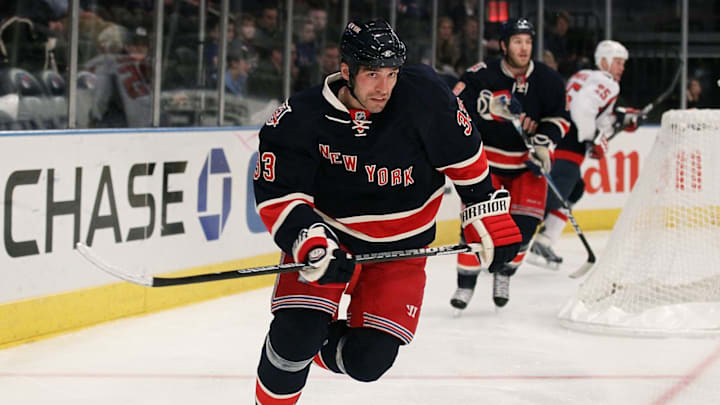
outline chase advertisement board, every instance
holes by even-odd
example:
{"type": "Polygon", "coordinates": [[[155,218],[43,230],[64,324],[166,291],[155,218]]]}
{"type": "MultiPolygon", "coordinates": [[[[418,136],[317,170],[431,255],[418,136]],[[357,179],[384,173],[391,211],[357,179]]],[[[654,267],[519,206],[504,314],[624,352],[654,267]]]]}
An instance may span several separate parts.
{"type": "Polygon", "coordinates": [[[188,131],[91,131],[50,134],[20,134],[0,137],[0,180],[5,199],[2,217],[2,237],[0,303],[118,281],[90,267],[74,250],[75,243],[81,242],[89,246],[106,261],[141,274],[157,274],[270,253],[277,250],[255,211],[251,180],[257,142],[257,130],[208,129],[188,131]]]}

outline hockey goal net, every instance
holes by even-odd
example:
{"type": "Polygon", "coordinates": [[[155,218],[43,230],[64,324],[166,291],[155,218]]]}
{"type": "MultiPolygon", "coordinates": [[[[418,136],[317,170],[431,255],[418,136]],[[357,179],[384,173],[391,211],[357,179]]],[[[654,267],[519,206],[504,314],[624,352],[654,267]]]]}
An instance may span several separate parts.
{"type": "Polygon", "coordinates": [[[646,159],[639,178],[611,234],[603,254],[574,297],[566,305],[559,314],[560,322],[569,328],[595,332],[655,336],[679,335],[684,336],[720,334],[720,157],[712,157],[720,148],[720,110],[676,110],[665,113],[654,146],[646,159]]]}

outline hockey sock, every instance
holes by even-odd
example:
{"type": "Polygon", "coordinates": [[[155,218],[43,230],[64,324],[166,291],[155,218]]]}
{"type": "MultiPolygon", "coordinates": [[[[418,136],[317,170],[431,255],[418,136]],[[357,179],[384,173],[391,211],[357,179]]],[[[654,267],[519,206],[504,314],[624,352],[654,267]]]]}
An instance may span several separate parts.
{"type": "Polygon", "coordinates": [[[459,288],[474,289],[476,285],[478,276],[479,273],[468,273],[458,270],[457,279],[457,283],[459,288]]]}
{"type": "Polygon", "coordinates": [[[307,379],[310,365],[327,334],[327,326],[330,321],[330,315],[323,312],[306,309],[284,309],[276,312],[261,352],[261,358],[257,369],[256,400],[261,405],[285,405],[294,404],[299,397],[307,379]]]}
{"type": "Polygon", "coordinates": [[[567,217],[561,208],[560,210],[553,210],[549,212],[544,221],[544,230],[537,236],[537,240],[541,243],[550,246],[554,244],[559,240],[567,221],[567,217]]]}
{"type": "Polygon", "coordinates": [[[394,336],[373,328],[351,328],[347,333],[340,351],[341,366],[347,374],[356,380],[364,382],[376,381],[392,366],[397,355],[401,341],[394,336]]]}
{"type": "Polygon", "coordinates": [[[517,255],[513,259],[513,260],[503,265],[499,272],[501,275],[508,276],[512,276],[516,273],[517,269],[522,263],[526,255],[527,249],[527,245],[522,245],[517,255]]]}
{"type": "Polygon", "coordinates": [[[347,321],[342,319],[331,323],[328,329],[328,335],[320,351],[315,357],[313,361],[321,367],[336,373],[342,374],[346,373],[341,368],[342,364],[342,360],[338,358],[339,354],[342,353],[342,348],[344,344],[344,340],[350,328],[347,325],[347,321]],[[343,342],[339,341],[343,338],[343,342]]]}

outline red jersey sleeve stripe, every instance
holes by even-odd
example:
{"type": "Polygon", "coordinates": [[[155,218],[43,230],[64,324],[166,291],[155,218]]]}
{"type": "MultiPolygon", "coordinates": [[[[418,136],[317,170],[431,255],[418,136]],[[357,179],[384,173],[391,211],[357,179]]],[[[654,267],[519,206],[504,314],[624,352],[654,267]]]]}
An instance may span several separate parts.
{"type": "Polygon", "coordinates": [[[258,211],[262,221],[273,237],[294,207],[301,204],[306,204],[314,208],[314,201],[312,197],[308,195],[300,193],[293,193],[277,199],[268,200],[258,205],[258,211]]]}
{"type": "Polygon", "coordinates": [[[578,153],[565,150],[556,150],[554,154],[554,159],[561,159],[570,161],[576,163],[579,167],[583,162],[585,157],[584,154],[580,154],[578,153]]]}
{"type": "Polygon", "coordinates": [[[564,137],[568,132],[570,128],[570,122],[565,119],[561,117],[548,117],[550,118],[545,118],[541,119],[541,122],[548,122],[556,125],[559,129],[561,133],[561,137],[564,137]]]}
{"type": "Polygon", "coordinates": [[[529,159],[528,152],[510,152],[492,148],[487,148],[487,155],[491,166],[500,168],[511,169],[525,168],[525,162],[529,159]]]}
{"type": "Polygon", "coordinates": [[[418,209],[402,212],[383,215],[373,215],[343,218],[331,218],[321,212],[317,212],[327,223],[345,233],[361,240],[373,242],[387,242],[398,241],[419,234],[428,229],[435,223],[435,218],[440,207],[444,190],[444,186],[436,191],[424,205],[418,209]]]}
{"type": "Polygon", "coordinates": [[[450,178],[455,184],[462,185],[468,185],[480,182],[487,177],[489,168],[484,148],[481,146],[477,153],[469,159],[458,163],[440,168],[437,169],[450,178]]]}

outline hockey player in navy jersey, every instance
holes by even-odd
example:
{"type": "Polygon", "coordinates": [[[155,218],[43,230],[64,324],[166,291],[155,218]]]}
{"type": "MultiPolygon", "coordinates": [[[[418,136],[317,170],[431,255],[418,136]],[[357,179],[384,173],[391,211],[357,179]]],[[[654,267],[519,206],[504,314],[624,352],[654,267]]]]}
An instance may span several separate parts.
{"type": "MultiPolygon", "coordinates": [[[[531,240],[544,214],[547,182],[536,168],[541,167],[546,173],[551,169],[550,148],[562,138],[569,129],[569,115],[565,108],[565,95],[563,81],[559,74],[544,64],[531,59],[533,47],[534,27],[526,18],[507,21],[501,28],[500,44],[504,56],[487,64],[481,62],[470,68],[463,74],[453,90],[464,102],[482,136],[489,163],[494,187],[508,189],[513,197],[510,212],[522,235],[522,243],[516,258],[497,269],[489,268],[493,275],[493,299],[496,306],[503,307],[509,300],[509,280],[523,260],[531,240]],[[508,121],[514,117],[511,113],[524,113],[524,129],[529,132],[536,153],[531,155],[514,125],[508,121]]],[[[473,294],[481,266],[487,267],[487,263],[481,263],[475,255],[462,254],[458,256],[458,287],[451,299],[451,305],[458,310],[465,309],[473,294]]]]}
{"type": "MultiPolygon", "coordinates": [[[[582,70],[573,75],[568,81],[566,88],[567,103],[571,112],[572,124],[569,133],[558,143],[554,156],[554,162],[551,172],[552,179],[563,197],[572,204],[580,199],[584,190],[584,183],[581,177],[580,167],[588,151],[591,158],[602,159],[607,149],[608,138],[614,131],[616,126],[624,131],[634,131],[638,126],[639,111],[630,108],[614,107],[620,91],[619,83],[624,71],[624,65],[628,57],[628,50],[617,41],[605,40],[598,43],[594,56],[597,70],[582,70]]],[[[528,258],[530,262],[557,270],[563,259],[555,253],[552,246],[559,238],[567,221],[567,215],[562,208],[561,203],[553,193],[548,193],[548,198],[543,226],[533,242],[528,258]]]]}
{"type": "Polygon", "coordinates": [[[446,175],[468,208],[464,213],[465,238],[494,269],[515,257],[522,237],[508,212],[511,197],[507,191],[493,188],[483,144],[460,100],[450,92],[445,83],[427,65],[404,66],[406,47],[386,22],[349,23],[343,34],[341,71],[327,77],[323,85],[300,92],[281,105],[262,127],[254,183],[258,213],[288,261],[305,262],[314,269],[278,276],[271,303],[273,318],[261,352],[256,385],[256,404],[294,404],[301,395],[311,363],[366,383],[378,379],[392,366],[400,346],[410,343],[419,322],[425,279],[425,258],[356,265],[352,254],[427,247],[435,238],[435,219],[442,199],[446,175]],[[351,296],[346,319],[339,319],[338,306],[343,293],[351,296]]]}

